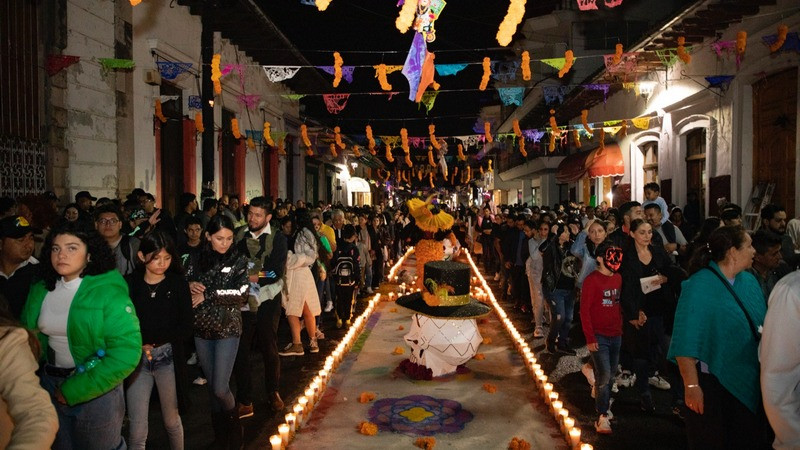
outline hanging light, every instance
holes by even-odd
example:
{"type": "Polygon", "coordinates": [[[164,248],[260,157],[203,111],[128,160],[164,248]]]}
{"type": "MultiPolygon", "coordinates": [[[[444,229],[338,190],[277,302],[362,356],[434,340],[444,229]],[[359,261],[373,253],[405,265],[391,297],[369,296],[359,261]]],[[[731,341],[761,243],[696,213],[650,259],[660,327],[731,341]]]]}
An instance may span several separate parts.
{"type": "Polygon", "coordinates": [[[638,84],[639,91],[641,96],[642,96],[646,99],[652,95],[657,84],[655,81],[640,81],[638,84]]]}

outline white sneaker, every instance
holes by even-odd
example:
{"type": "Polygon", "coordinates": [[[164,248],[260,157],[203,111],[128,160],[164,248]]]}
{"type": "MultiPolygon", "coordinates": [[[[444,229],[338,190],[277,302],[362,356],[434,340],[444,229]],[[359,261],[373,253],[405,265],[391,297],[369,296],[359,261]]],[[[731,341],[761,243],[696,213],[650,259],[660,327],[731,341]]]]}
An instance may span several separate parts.
{"type": "Polygon", "coordinates": [[[620,391],[615,379],[612,384],[612,393],[617,393],[620,391]]]}
{"type": "Polygon", "coordinates": [[[654,376],[648,378],[649,385],[661,390],[670,390],[671,386],[668,381],[659,375],[658,372],[655,372],[654,376]]]}
{"type": "Polygon", "coordinates": [[[196,365],[197,363],[197,356],[196,352],[193,352],[190,357],[187,361],[187,365],[196,365]]]}
{"type": "Polygon", "coordinates": [[[332,311],[334,306],[331,300],[328,300],[325,306],[324,311],[324,312],[328,313],[332,311]]]}
{"type": "Polygon", "coordinates": [[[609,416],[604,414],[605,415],[600,415],[598,419],[595,423],[595,428],[597,433],[602,434],[612,434],[612,430],[611,428],[609,416]]]}
{"type": "Polygon", "coordinates": [[[620,387],[630,387],[634,385],[636,379],[636,375],[627,370],[622,370],[620,374],[615,377],[616,384],[620,387]]]}
{"type": "Polygon", "coordinates": [[[317,340],[324,340],[325,338],[325,336],[323,332],[318,328],[316,329],[315,338],[317,340]]]}
{"type": "Polygon", "coordinates": [[[193,379],[193,384],[198,385],[202,385],[200,386],[207,384],[207,380],[204,378],[200,376],[198,376],[194,381],[193,379]]]}
{"type": "Polygon", "coordinates": [[[494,281],[499,281],[500,279],[500,273],[495,273],[494,277],[494,281]]]}
{"type": "Polygon", "coordinates": [[[372,288],[371,287],[367,287],[366,292],[369,294],[373,294],[374,292],[372,288]]]}
{"type": "MultiPolygon", "coordinates": [[[[586,363],[581,367],[581,371],[587,380],[588,383],[592,386],[594,386],[595,382],[595,380],[593,368],[590,364],[586,363]]],[[[593,397],[594,399],[594,394],[593,397]]]]}

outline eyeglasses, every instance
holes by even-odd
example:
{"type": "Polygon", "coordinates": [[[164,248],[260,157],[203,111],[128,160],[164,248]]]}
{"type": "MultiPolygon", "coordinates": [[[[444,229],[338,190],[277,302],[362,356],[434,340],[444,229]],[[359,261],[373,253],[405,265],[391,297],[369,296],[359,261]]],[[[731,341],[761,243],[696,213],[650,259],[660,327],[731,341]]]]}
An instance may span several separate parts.
{"type": "Polygon", "coordinates": [[[110,219],[99,219],[98,218],[97,223],[101,225],[115,225],[120,222],[118,219],[114,218],[110,219]]]}

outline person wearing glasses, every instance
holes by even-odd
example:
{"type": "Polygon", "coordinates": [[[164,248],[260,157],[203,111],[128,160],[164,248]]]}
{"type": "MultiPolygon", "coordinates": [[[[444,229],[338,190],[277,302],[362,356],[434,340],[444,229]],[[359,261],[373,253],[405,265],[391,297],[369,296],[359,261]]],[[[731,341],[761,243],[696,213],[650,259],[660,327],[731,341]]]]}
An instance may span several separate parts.
{"type": "Polygon", "coordinates": [[[121,233],[123,222],[123,216],[121,211],[113,204],[109,204],[96,208],[94,215],[95,219],[95,228],[98,232],[108,244],[111,249],[116,261],[116,267],[123,276],[130,274],[136,269],[136,257],[139,247],[139,239],[121,233]]]}

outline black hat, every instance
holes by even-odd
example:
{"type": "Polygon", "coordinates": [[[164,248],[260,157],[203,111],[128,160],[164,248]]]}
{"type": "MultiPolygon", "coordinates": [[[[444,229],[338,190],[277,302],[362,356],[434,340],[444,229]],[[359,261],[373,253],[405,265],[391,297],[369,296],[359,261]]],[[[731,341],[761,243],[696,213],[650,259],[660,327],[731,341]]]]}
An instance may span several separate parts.
{"type": "Polygon", "coordinates": [[[29,222],[22,216],[9,216],[0,220],[0,238],[9,238],[16,239],[25,236],[28,232],[38,233],[42,230],[30,226],[29,222]]]}
{"type": "Polygon", "coordinates": [[[423,276],[425,291],[400,297],[396,303],[401,306],[426,316],[437,318],[470,319],[481,317],[491,313],[491,307],[469,296],[470,277],[471,269],[467,264],[449,261],[433,261],[425,264],[423,276]]]}
{"type": "Polygon", "coordinates": [[[87,191],[81,191],[76,194],[75,195],[75,199],[76,203],[79,199],[83,198],[87,198],[93,201],[97,201],[97,198],[93,196],[87,191]]]}

